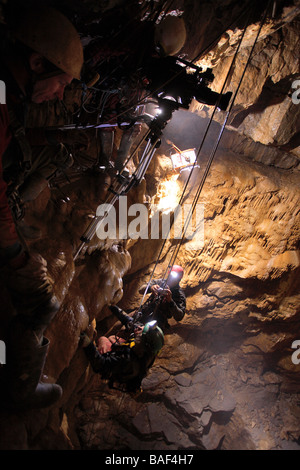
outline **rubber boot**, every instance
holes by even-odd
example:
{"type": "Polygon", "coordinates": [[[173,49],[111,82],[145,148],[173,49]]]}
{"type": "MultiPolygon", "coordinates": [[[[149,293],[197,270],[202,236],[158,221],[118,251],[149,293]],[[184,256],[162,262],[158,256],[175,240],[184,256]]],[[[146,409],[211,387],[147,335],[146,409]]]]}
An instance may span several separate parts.
{"type": "Polygon", "coordinates": [[[8,348],[7,353],[7,359],[8,377],[10,401],[13,408],[20,409],[44,408],[52,405],[59,400],[62,394],[62,390],[60,386],[56,384],[51,384],[40,382],[49,346],[49,340],[42,336],[40,340],[37,332],[28,327],[22,318],[16,317],[12,323],[8,348]]]}

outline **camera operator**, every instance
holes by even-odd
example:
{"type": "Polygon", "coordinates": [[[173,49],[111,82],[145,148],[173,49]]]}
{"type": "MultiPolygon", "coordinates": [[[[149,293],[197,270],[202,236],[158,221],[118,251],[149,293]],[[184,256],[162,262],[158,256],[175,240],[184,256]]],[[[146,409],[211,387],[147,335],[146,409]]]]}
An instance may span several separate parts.
{"type": "MultiPolygon", "coordinates": [[[[184,273],[183,267],[174,264],[169,273],[166,281],[162,280],[151,281],[150,285],[151,295],[142,307],[141,310],[138,314],[139,321],[149,321],[149,319],[157,320],[159,326],[164,330],[169,329],[168,319],[173,318],[178,322],[182,320],[185,314],[186,306],[186,298],[184,292],[180,286],[180,282],[184,273]]],[[[139,293],[144,293],[148,286],[142,286],[139,293]]]]}
{"type": "MultiPolygon", "coordinates": [[[[158,26],[152,22],[133,20],[128,17],[120,18],[114,17],[97,27],[101,32],[100,36],[91,42],[85,49],[85,59],[87,70],[97,72],[101,78],[101,97],[96,97],[96,101],[105,102],[101,115],[101,122],[106,123],[117,123],[119,113],[124,121],[128,120],[133,123],[128,129],[123,129],[122,139],[115,159],[114,166],[117,171],[121,170],[128,156],[132,144],[140,131],[140,125],[134,123],[140,114],[138,105],[149,91],[147,87],[148,81],[144,71],[144,67],[152,57],[165,57],[174,55],[182,49],[186,40],[186,28],[183,18],[167,15],[158,26]],[[119,19],[122,35],[118,34],[112,37],[110,24],[115,26],[119,19]],[[126,27],[128,21],[132,28],[126,27]],[[105,35],[106,28],[108,37],[105,35]]],[[[115,129],[109,126],[106,128],[102,128],[99,134],[101,149],[101,165],[109,169],[112,162],[115,137],[115,129]]]]}
{"type": "MultiPolygon", "coordinates": [[[[132,317],[132,321],[144,324],[155,319],[159,327],[164,331],[171,328],[167,320],[173,318],[178,322],[182,320],[185,314],[186,308],[186,297],[180,285],[184,272],[183,268],[175,264],[170,271],[166,281],[162,279],[151,282],[148,289],[148,285],[143,285],[139,291],[142,295],[147,290],[146,294],[151,292],[150,296],[142,306],[140,310],[136,310],[132,317]]],[[[124,326],[129,327],[130,317],[122,312],[122,310],[115,306],[109,308],[124,326]]]]}

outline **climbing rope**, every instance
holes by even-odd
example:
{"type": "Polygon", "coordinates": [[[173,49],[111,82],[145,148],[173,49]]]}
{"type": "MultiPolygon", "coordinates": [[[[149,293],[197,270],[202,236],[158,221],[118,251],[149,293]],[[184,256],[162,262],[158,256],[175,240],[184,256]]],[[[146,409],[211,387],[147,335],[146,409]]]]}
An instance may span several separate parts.
{"type": "MultiPolygon", "coordinates": [[[[231,103],[227,112],[221,129],[218,138],[212,151],[205,169],[205,171],[200,183],[195,197],[193,201],[192,207],[188,216],[188,223],[186,224],[185,231],[181,239],[179,244],[174,253],[172,260],[171,266],[173,266],[177,257],[179,251],[184,239],[187,228],[188,227],[197,204],[212,164],[217,150],[219,146],[223,133],[236,98],[243,80],[259,37],[267,16],[268,9],[271,2],[269,1],[262,19],[260,25],[250,52],[245,66],[241,77],[231,103]]],[[[229,76],[229,72],[228,72],[224,85],[224,87],[229,76]]],[[[244,36],[243,34],[242,40],[244,36]]]]}

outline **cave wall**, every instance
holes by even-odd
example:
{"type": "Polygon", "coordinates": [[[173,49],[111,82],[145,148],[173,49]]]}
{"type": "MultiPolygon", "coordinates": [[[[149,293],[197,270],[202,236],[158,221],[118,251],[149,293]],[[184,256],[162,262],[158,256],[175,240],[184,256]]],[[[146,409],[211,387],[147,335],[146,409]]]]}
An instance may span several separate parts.
{"type": "MultiPolygon", "coordinates": [[[[280,215],[273,225],[272,218],[278,207],[278,194],[293,198],[297,195],[294,208],[298,213],[299,201],[299,175],[295,175],[295,186],[285,183],[274,191],[274,184],[278,184],[283,176],[278,169],[270,169],[222,150],[214,165],[205,187],[205,248],[197,252],[189,248],[189,242],[183,246],[176,261],[185,267],[185,276],[182,283],[188,298],[186,316],[180,324],[173,321],[162,352],[148,377],[143,382],[143,394],[135,399],[107,389],[97,381],[92,388],[91,395],[83,399],[76,411],[79,435],[84,445],[107,449],[228,449],[266,449],[289,446],[289,439],[298,441],[299,421],[297,399],[299,388],[299,366],[293,365],[291,359],[291,345],[297,334],[295,330],[299,322],[299,257],[297,253],[297,236],[294,241],[295,257],[282,246],[287,246],[280,228],[280,215]],[[269,225],[273,226],[266,239],[259,227],[269,225]],[[259,189],[262,181],[273,188],[271,192],[259,189]],[[280,262],[274,266],[277,256],[287,259],[287,264],[280,262]],[[102,433],[109,421],[109,436],[102,433]],[[113,395],[117,401],[112,412],[113,395]]],[[[151,270],[142,278],[139,272],[134,275],[135,257],[144,252],[145,241],[131,253],[132,266],[121,305],[128,310],[139,304],[139,297],[133,295],[135,286],[148,279],[151,270]]],[[[156,274],[164,272],[161,265],[156,274]]],[[[288,241],[293,244],[289,230],[288,241]]],[[[287,221],[281,225],[286,229],[287,221]]]]}
{"type": "MultiPolygon", "coordinates": [[[[299,20],[293,21],[269,35],[259,44],[250,66],[199,201],[205,206],[204,247],[196,251],[186,240],[176,261],[186,269],[182,284],[187,295],[187,314],[181,323],[172,322],[163,350],[143,384],[143,393],[137,398],[112,389],[91,371],[79,343],[79,333],[92,324],[99,334],[106,334],[114,322],[107,308],[108,303],[117,303],[127,310],[139,305],[138,286],[148,280],[162,244],[162,240],[104,241],[95,238],[75,264],[72,253],[97,206],[106,198],[105,176],[87,172],[62,188],[71,200],[65,204],[59,190],[47,189],[28,209],[29,220],[41,228],[44,235],[41,241],[29,245],[47,259],[55,290],[62,307],[46,333],[51,343],[43,379],[58,382],[65,391],[59,403],[49,410],[15,413],[1,411],[0,449],[176,449],[299,449],[300,428],[299,387],[299,366],[292,363],[292,342],[299,339],[299,279],[300,263],[299,236],[300,230],[299,207],[299,148],[282,149],[299,129],[299,105],[292,104],[288,89],[299,70],[299,20]]],[[[170,169],[167,138],[181,148],[198,147],[212,110],[193,102],[192,113],[178,112],[167,127],[161,149],[155,157],[142,185],[130,192],[128,204],[148,200],[170,169]]],[[[222,43],[214,50],[215,89],[219,91],[232,58],[222,43]]],[[[207,139],[195,177],[195,188],[200,179],[225,114],[219,112],[207,139]]],[[[50,108],[33,107],[31,124],[64,122],[64,116],[58,104],[50,108]]],[[[249,49],[248,44],[239,57],[228,88],[234,90],[249,49]]],[[[174,247],[172,240],[167,244],[156,274],[162,274],[174,247]]],[[[79,90],[70,89],[66,104],[71,107],[79,90]]],[[[2,292],[3,305],[11,312],[7,294],[2,292]]],[[[187,2],[189,16],[200,4],[187,2]]],[[[200,50],[189,44],[191,57],[200,50]]],[[[200,6],[212,9],[210,1],[200,6]]],[[[187,201],[192,201],[193,190],[187,201]]]]}
{"type": "MultiPolygon", "coordinates": [[[[143,381],[143,395],[134,399],[116,392],[116,404],[112,413],[113,394],[95,380],[90,396],[84,397],[76,411],[79,441],[89,448],[120,449],[251,449],[296,448],[299,437],[299,367],[291,362],[291,345],[297,337],[299,318],[299,170],[298,148],[288,152],[279,146],[289,141],[298,128],[299,109],[292,103],[289,86],[299,71],[297,28],[297,20],[259,43],[234,107],[230,123],[224,133],[211,170],[204,187],[201,200],[205,209],[205,246],[197,252],[184,243],[176,262],[186,267],[182,284],[187,294],[187,315],[180,324],[173,323],[163,351],[148,378],[143,381]],[[264,93],[266,82],[271,90],[264,93]],[[108,435],[103,434],[108,421],[108,435]]],[[[184,111],[176,112],[165,132],[165,138],[180,148],[191,148],[199,146],[211,112],[209,108],[194,102],[192,108],[198,117],[186,115],[184,111]]],[[[125,277],[124,296],[120,304],[128,311],[139,304],[138,286],[149,279],[152,269],[141,271],[148,241],[142,240],[131,247],[132,267],[125,277]]],[[[220,112],[202,150],[201,167],[196,177],[199,182],[224,117],[220,112]]],[[[155,160],[146,179],[149,186],[165,177],[164,154],[155,160]]],[[[249,53],[248,45],[239,57],[227,89],[234,91],[249,53]]],[[[214,89],[219,92],[232,57],[228,57],[214,69],[215,76],[214,89]]],[[[163,273],[172,251],[172,243],[167,244],[164,261],[156,270],[156,275],[163,273]]],[[[152,263],[160,247],[151,245],[152,263]]],[[[168,155],[169,146],[165,141],[162,148],[168,155]]]]}

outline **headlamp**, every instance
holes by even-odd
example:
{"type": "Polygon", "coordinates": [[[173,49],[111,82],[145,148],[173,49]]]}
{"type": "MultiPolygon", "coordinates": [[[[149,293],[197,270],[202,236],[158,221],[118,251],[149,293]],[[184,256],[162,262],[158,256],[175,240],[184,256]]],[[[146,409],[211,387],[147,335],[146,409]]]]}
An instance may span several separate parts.
{"type": "Polygon", "coordinates": [[[179,276],[177,272],[171,271],[170,276],[175,279],[176,278],[179,276]]]}
{"type": "Polygon", "coordinates": [[[155,327],[157,323],[157,321],[155,320],[152,321],[147,323],[151,329],[155,327]]]}

